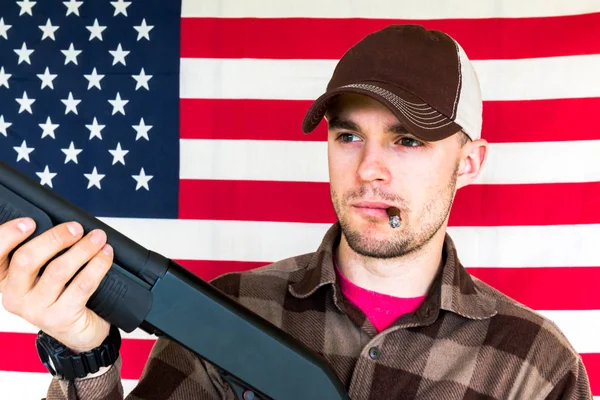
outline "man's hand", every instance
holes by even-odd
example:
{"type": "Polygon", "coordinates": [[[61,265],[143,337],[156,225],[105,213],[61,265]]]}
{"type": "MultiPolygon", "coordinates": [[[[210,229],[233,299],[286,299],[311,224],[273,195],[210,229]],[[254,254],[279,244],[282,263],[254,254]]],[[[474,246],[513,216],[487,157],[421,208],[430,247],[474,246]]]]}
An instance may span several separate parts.
{"type": "Polygon", "coordinates": [[[75,352],[84,352],[100,345],[109,334],[110,324],[86,307],[86,303],[98,287],[113,262],[113,251],[111,246],[106,243],[106,234],[101,230],[93,230],[83,238],[83,228],[78,222],[70,222],[58,225],[36,237],[15,251],[10,260],[8,254],[35,231],[35,223],[30,217],[10,221],[0,225],[0,293],[2,293],[2,304],[7,311],[21,317],[59,341],[75,352]],[[38,277],[39,269],[57,254],[68,247],[68,250],[48,264],[42,275],[38,277]],[[67,287],[66,285],[86,262],[87,264],[67,287]]]}

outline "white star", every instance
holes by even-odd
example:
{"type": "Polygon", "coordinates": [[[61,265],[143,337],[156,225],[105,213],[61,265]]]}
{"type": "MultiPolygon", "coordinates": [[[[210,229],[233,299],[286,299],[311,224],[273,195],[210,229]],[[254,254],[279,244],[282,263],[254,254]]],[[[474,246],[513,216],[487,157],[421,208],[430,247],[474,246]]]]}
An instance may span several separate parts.
{"type": "Polygon", "coordinates": [[[6,25],[4,22],[3,18],[0,18],[0,37],[1,35],[4,39],[8,39],[7,32],[12,26],[13,25],[6,25]]]}
{"type": "Polygon", "coordinates": [[[136,191],[142,187],[149,191],[149,189],[148,182],[154,177],[150,175],[145,175],[144,167],[143,169],[142,167],[139,175],[132,175],[132,176],[137,182],[136,187],[136,191]]]}
{"type": "Polygon", "coordinates": [[[132,77],[136,80],[137,84],[135,89],[137,90],[141,87],[143,87],[149,90],[148,82],[152,77],[152,75],[146,75],[143,67],[139,75],[132,75],[132,77]]]}
{"type": "Polygon", "coordinates": [[[130,52],[131,51],[124,51],[121,45],[120,42],[116,50],[110,50],[109,52],[113,57],[113,66],[118,62],[123,63],[121,64],[126,65],[125,58],[130,52]]]}
{"type": "Polygon", "coordinates": [[[0,67],[0,87],[2,86],[6,86],[6,88],[9,88],[8,79],[13,75],[5,73],[4,67],[0,67]]]}
{"type": "Polygon", "coordinates": [[[53,124],[49,116],[48,115],[46,122],[43,124],[37,124],[43,129],[42,138],[43,138],[47,136],[50,136],[55,139],[56,138],[54,132],[59,126],[59,124],[53,124]]]}
{"type": "Polygon", "coordinates": [[[18,1],[16,2],[19,7],[20,7],[20,11],[19,16],[20,16],[26,13],[32,16],[32,7],[35,6],[36,2],[33,2],[29,0],[25,0],[23,1],[18,1]]]}
{"type": "Polygon", "coordinates": [[[43,40],[46,38],[50,38],[54,41],[55,41],[55,37],[54,33],[59,29],[59,26],[53,26],[50,19],[48,19],[46,25],[44,26],[39,26],[39,28],[43,31],[43,35],[41,40],[43,40]]]}
{"type": "Polygon", "coordinates": [[[18,64],[20,64],[24,61],[28,63],[29,64],[31,64],[30,57],[30,55],[35,51],[32,49],[28,49],[25,42],[23,42],[21,49],[14,49],[14,51],[19,57],[18,64]]]}
{"type": "Polygon", "coordinates": [[[69,148],[61,149],[62,152],[66,155],[65,164],[69,162],[69,161],[73,161],[74,163],[78,164],[78,160],[77,157],[82,151],[82,149],[77,149],[74,147],[74,143],[71,141],[69,148]]]}
{"type": "Polygon", "coordinates": [[[124,106],[130,101],[128,100],[122,100],[120,96],[119,91],[116,96],[115,100],[108,100],[108,101],[113,107],[112,115],[113,115],[118,112],[121,112],[124,116],[125,114],[124,106]]]}
{"type": "Polygon", "coordinates": [[[90,31],[90,35],[89,40],[90,41],[95,38],[97,38],[101,41],[103,40],[102,36],[102,32],[106,29],[106,26],[100,26],[98,22],[98,19],[95,19],[94,24],[95,25],[90,26],[86,26],[86,28],[90,31]]]}
{"type": "Polygon", "coordinates": [[[65,56],[65,64],[63,65],[67,65],[70,62],[72,62],[78,66],[77,57],[82,51],[80,50],[75,50],[72,42],[69,47],[69,49],[65,50],[61,50],[61,51],[65,56]]]}
{"type": "Polygon", "coordinates": [[[65,111],[65,115],[69,113],[70,111],[74,113],[74,114],[78,114],[77,109],[78,104],[82,101],[81,100],[73,98],[72,92],[69,92],[69,95],[67,99],[61,99],[61,100],[66,107],[65,111]]]}
{"type": "Polygon", "coordinates": [[[99,125],[95,116],[92,125],[85,125],[88,130],[90,130],[90,135],[89,139],[90,141],[93,137],[97,137],[102,140],[101,130],[104,129],[105,125],[99,125]]]}
{"type": "Polygon", "coordinates": [[[134,125],[132,126],[136,131],[137,133],[135,141],[142,137],[149,141],[148,132],[152,127],[152,125],[145,125],[144,120],[142,117],[139,125],[134,125]]]}
{"type": "Polygon", "coordinates": [[[113,156],[113,161],[112,165],[114,165],[118,162],[121,162],[124,166],[125,164],[124,156],[130,151],[126,150],[123,150],[119,142],[115,150],[109,150],[109,151],[113,156]]]}
{"type": "Polygon", "coordinates": [[[104,77],[105,75],[98,75],[95,67],[92,72],[92,74],[86,75],[83,76],[89,81],[88,86],[88,90],[92,88],[93,87],[97,87],[98,89],[102,89],[100,83],[100,82],[104,77]]]}
{"type": "Polygon", "coordinates": [[[115,16],[121,13],[127,17],[127,13],[126,9],[131,5],[131,2],[126,2],[123,0],[119,0],[117,1],[111,1],[111,6],[112,4],[115,9],[115,11],[113,16],[115,16]]]}
{"type": "Polygon", "coordinates": [[[88,189],[89,189],[93,186],[95,186],[101,189],[100,182],[105,176],[104,174],[98,174],[97,169],[95,166],[91,174],[84,174],[84,175],[89,181],[87,188],[88,189]]]}
{"type": "Polygon", "coordinates": [[[31,106],[35,101],[35,99],[29,99],[27,96],[26,92],[24,90],[22,98],[18,98],[14,99],[20,104],[20,107],[18,113],[20,113],[26,110],[27,111],[32,115],[32,111],[31,106]]]}
{"type": "Polygon", "coordinates": [[[44,74],[37,74],[38,78],[42,79],[41,89],[42,89],[47,86],[53,89],[53,81],[57,76],[57,74],[50,74],[48,67],[46,67],[44,74]]]}
{"type": "Polygon", "coordinates": [[[142,38],[147,38],[145,39],[150,40],[149,33],[153,28],[155,26],[150,26],[146,24],[145,17],[142,22],[140,26],[134,26],[134,30],[138,31],[137,41],[138,41],[142,38]]]}
{"type": "Polygon", "coordinates": [[[56,173],[51,173],[48,167],[47,164],[43,172],[36,172],[36,175],[41,178],[40,184],[42,185],[46,184],[50,187],[52,188],[52,179],[58,174],[56,173]]]}
{"type": "Polygon", "coordinates": [[[80,16],[79,12],[79,8],[83,3],[83,1],[81,1],[69,0],[69,2],[63,2],[63,3],[67,8],[66,16],[70,15],[72,13],[78,16],[80,16]]]}
{"type": "Polygon", "coordinates": [[[3,115],[0,115],[0,133],[7,137],[7,128],[11,126],[13,124],[5,121],[3,115]]]}
{"type": "Polygon", "coordinates": [[[18,155],[17,158],[17,162],[21,160],[21,159],[25,159],[28,163],[29,161],[30,163],[29,154],[34,151],[34,148],[28,148],[26,144],[26,141],[24,140],[19,148],[19,146],[12,147],[17,151],[18,155]]]}

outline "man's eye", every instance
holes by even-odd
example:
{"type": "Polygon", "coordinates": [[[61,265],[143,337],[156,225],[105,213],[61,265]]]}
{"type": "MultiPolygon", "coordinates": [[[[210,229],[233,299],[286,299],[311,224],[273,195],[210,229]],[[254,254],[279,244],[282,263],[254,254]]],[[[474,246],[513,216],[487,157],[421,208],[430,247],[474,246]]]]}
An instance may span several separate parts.
{"type": "Polygon", "coordinates": [[[416,139],[408,137],[404,137],[400,140],[400,144],[407,147],[418,147],[423,145],[423,143],[416,139]]]}
{"type": "Polygon", "coordinates": [[[343,133],[339,135],[339,139],[343,142],[350,142],[358,140],[358,138],[356,135],[348,133],[343,133]]]}

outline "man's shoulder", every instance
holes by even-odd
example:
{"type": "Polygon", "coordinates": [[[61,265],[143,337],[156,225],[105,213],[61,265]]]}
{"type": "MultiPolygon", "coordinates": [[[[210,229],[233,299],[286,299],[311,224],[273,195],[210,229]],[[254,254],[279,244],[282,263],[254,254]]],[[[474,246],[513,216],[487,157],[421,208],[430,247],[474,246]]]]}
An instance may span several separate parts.
{"type": "MultiPolygon", "coordinates": [[[[579,362],[580,356],[568,338],[555,322],[548,317],[510,297],[486,283],[476,277],[472,277],[478,291],[494,299],[496,306],[496,314],[490,320],[488,330],[487,344],[501,351],[510,353],[528,361],[537,368],[546,368],[567,369],[579,362]],[[541,365],[552,361],[555,360],[554,365],[541,365]]],[[[560,373],[557,369],[556,373],[560,373]]]]}
{"type": "Polygon", "coordinates": [[[245,271],[233,272],[223,274],[210,281],[211,284],[220,290],[237,299],[244,296],[244,293],[248,291],[252,293],[263,292],[267,293],[276,291],[287,290],[288,285],[299,280],[303,277],[307,267],[315,252],[310,253],[300,254],[273,262],[260,267],[245,271]]]}

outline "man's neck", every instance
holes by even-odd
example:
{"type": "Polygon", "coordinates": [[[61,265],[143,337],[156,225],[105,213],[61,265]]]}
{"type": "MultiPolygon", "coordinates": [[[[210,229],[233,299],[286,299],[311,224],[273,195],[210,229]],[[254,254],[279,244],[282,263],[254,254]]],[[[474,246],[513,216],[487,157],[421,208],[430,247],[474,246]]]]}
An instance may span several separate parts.
{"type": "Polygon", "coordinates": [[[339,245],[335,250],[339,268],[346,278],[356,285],[369,290],[398,297],[418,297],[426,294],[442,262],[442,254],[445,232],[441,229],[425,246],[410,254],[392,259],[378,259],[362,256],[351,249],[343,234],[339,245]]]}

